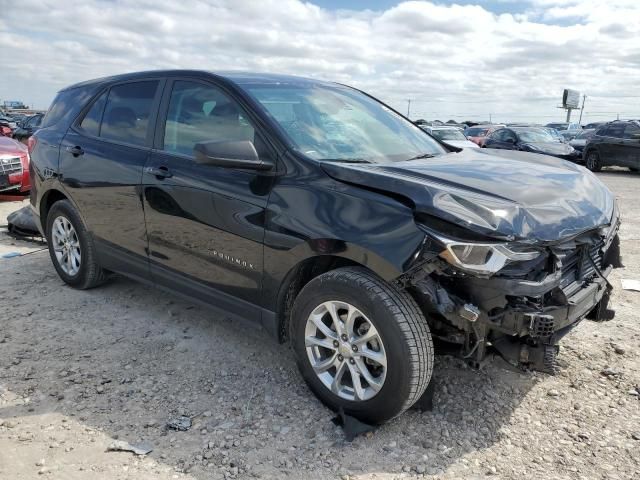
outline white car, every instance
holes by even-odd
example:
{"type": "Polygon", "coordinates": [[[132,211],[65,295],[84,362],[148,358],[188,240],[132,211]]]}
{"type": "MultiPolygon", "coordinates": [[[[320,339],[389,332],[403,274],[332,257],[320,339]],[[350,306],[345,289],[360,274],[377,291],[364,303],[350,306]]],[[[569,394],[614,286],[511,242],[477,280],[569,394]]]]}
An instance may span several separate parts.
{"type": "Polygon", "coordinates": [[[442,126],[444,127],[424,127],[423,129],[442,142],[448,145],[459,148],[480,148],[477,144],[468,140],[460,130],[459,128],[442,126]]]}

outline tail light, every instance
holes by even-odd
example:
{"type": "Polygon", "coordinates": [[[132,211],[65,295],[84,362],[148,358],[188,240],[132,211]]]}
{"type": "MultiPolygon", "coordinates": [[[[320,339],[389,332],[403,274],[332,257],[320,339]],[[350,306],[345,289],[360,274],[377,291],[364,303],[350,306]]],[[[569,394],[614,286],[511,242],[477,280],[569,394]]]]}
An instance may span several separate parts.
{"type": "Polygon", "coordinates": [[[29,154],[31,155],[36,146],[37,142],[37,141],[36,137],[32,135],[28,139],[27,145],[29,154]]]}

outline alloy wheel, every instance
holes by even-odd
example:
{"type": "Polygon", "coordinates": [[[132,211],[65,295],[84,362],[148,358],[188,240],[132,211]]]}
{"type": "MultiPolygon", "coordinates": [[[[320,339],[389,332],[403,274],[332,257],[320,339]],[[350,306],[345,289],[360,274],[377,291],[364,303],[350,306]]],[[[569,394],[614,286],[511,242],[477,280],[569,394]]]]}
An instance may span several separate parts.
{"type": "Polygon", "coordinates": [[[594,151],[590,151],[587,157],[586,164],[586,165],[589,170],[593,170],[593,169],[597,168],[598,162],[598,154],[594,151]]]}
{"type": "Polygon", "coordinates": [[[53,222],[51,231],[53,248],[57,262],[63,272],[70,276],[75,276],[79,272],[81,264],[81,252],[79,239],[76,230],[68,219],[63,216],[57,216],[53,222]]]}
{"type": "Polygon", "coordinates": [[[316,375],[329,390],[341,398],[352,401],[365,401],[374,397],[382,388],[386,377],[387,367],[387,358],[382,340],[376,328],[366,315],[349,303],[338,301],[327,301],[316,307],[308,317],[305,329],[305,347],[309,361],[316,375]]]}

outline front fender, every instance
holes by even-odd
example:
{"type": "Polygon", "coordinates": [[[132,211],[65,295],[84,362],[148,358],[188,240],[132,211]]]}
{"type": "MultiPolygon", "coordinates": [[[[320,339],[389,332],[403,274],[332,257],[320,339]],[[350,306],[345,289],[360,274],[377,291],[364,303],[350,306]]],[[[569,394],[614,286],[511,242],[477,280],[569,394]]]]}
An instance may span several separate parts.
{"type": "Polygon", "coordinates": [[[382,194],[331,181],[320,186],[314,182],[283,184],[276,186],[272,192],[266,214],[264,252],[263,307],[275,312],[278,291],[289,273],[300,263],[322,255],[345,258],[369,269],[387,281],[393,280],[409,269],[420,253],[426,235],[417,227],[411,208],[382,194]]]}

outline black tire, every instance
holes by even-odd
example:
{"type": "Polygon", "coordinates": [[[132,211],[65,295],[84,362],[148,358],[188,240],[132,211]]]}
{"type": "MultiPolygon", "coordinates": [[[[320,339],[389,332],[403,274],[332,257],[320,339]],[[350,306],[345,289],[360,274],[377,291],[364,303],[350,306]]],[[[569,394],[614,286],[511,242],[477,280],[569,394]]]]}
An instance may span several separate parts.
{"type": "Polygon", "coordinates": [[[333,410],[343,408],[345,413],[369,424],[381,424],[399,415],[408,409],[421,397],[431,378],[434,360],[434,353],[432,339],[426,319],[413,298],[408,293],[389,284],[363,268],[349,267],[330,271],[315,278],[304,287],[296,299],[291,314],[290,334],[298,366],[305,381],[321,401],[333,410]],[[373,398],[357,401],[344,399],[335,394],[319,379],[310,363],[305,346],[305,327],[310,314],[321,304],[330,301],[348,302],[366,315],[380,335],[387,357],[386,377],[381,388],[373,398]]]}
{"type": "Polygon", "coordinates": [[[593,149],[586,152],[585,158],[585,164],[586,168],[593,172],[599,172],[602,167],[601,160],[597,150],[593,149]]]}
{"type": "Polygon", "coordinates": [[[64,282],[73,287],[79,289],[87,289],[95,287],[104,282],[106,278],[106,273],[98,264],[93,241],[86,228],[78,212],[68,200],[60,200],[53,204],[47,215],[46,224],[46,236],[48,240],[48,248],[52,262],[58,274],[64,282]],[[79,270],[76,274],[72,275],[67,274],[62,268],[56,256],[52,239],[52,230],[54,221],[59,217],[64,217],[72,225],[76,232],[80,247],[81,258],[79,270]]]}

